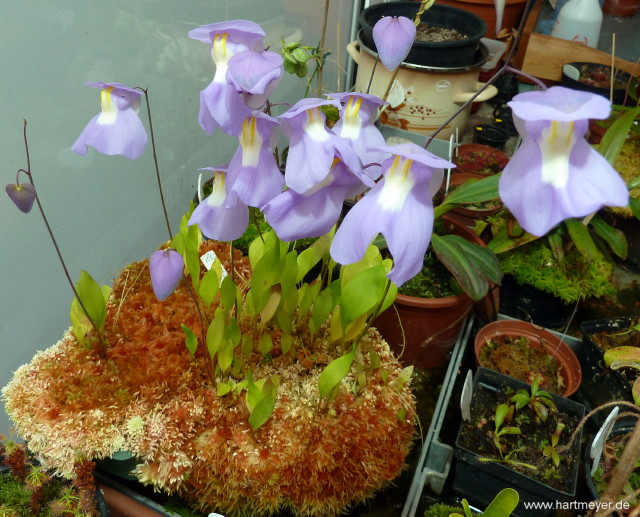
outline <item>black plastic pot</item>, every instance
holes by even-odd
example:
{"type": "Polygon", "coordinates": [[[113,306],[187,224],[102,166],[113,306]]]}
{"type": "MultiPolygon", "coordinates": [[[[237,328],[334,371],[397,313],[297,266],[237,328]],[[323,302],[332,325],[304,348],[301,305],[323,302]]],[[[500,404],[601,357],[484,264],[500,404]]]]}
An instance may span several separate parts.
{"type": "MultiPolygon", "coordinates": [[[[596,334],[602,332],[616,332],[623,331],[631,325],[631,316],[582,322],[581,327],[583,338],[583,345],[576,353],[581,363],[583,371],[583,381],[580,391],[580,399],[588,409],[593,409],[606,403],[617,400],[633,401],[631,392],[633,380],[628,377],[620,370],[612,370],[606,367],[603,359],[604,353],[591,337],[596,334]]],[[[608,412],[599,412],[594,415],[594,420],[599,426],[603,422],[608,412]]]]}
{"type": "MultiPolygon", "coordinates": [[[[455,454],[456,460],[453,483],[453,491],[468,498],[481,507],[486,507],[501,490],[508,487],[516,489],[520,497],[520,502],[513,515],[518,516],[538,516],[547,515],[554,510],[537,510],[530,508],[525,509],[523,503],[551,503],[553,508],[556,502],[575,501],[580,459],[580,445],[582,430],[573,442],[572,453],[575,459],[571,469],[571,489],[565,492],[556,489],[510,468],[506,464],[490,461],[481,461],[481,456],[465,448],[460,445],[461,425],[456,441],[455,454]]],[[[495,391],[509,387],[516,391],[520,389],[529,389],[529,385],[512,378],[484,368],[478,368],[474,378],[473,389],[474,393],[480,388],[495,391]]],[[[571,400],[551,394],[558,410],[576,416],[580,419],[584,416],[584,406],[571,400]]]]}
{"type": "MultiPolygon", "coordinates": [[[[611,67],[603,64],[584,62],[574,62],[563,65],[561,84],[566,87],[576,90],[590,92],[600,95],[609,99],[610,95],[610,86],[599,86],[593,83],[584,82],[589,80],[590,74],[599,74],[608,78],[611,74],[611,67]],[[579,81],[574,78],[577,75],[581,76],[579,81]]],[[[624,104],[626,99],[628,105],[635,105],[635,101],[631,97],[626,94],[627,86],[631,78],[631,75],[621,70],[616,70],[613,93],[613,103],[620,105],[624,104]]],[[[637,80],[630,82],[630,89],[633,91],[637,86],[637,80]]]]}
{"type": "MultiPolygon", "coordinates": [[[[437,27],[455,29],[469,37],[463,40],[443,42],[427,42],[415,41],[407,57],[404,62],[410,64],[440,67],[460,67],[472,65],[479,47],[481,38],[485,36],[487,30],[486,23],[479,17],[469,12],[454,7],[436,4],[426,11],[421,17],[421,21],[437,27]]],[[[421,3],[415,2],[388,2],[374,5],[366,9],[360,14],[359,21],[362,31],[361,39],[364,45],[373,51],[378,52],[372,36],[373,27],[382,17],[391,16],[404,16],[413,20],[421,3]]]]}
{"type": "Polygon", "coordinates": [[[486,145],[499,149],[503,149],[509,135],[507,131],[500,127],[489,124],[481,124],[474,127],[474,142],[479,144],[486,145]]]}

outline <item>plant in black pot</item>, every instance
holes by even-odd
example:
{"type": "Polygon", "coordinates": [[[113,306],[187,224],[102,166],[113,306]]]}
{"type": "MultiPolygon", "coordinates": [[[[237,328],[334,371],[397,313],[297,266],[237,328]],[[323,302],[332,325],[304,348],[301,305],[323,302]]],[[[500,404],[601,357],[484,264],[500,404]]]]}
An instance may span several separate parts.
{"type": "MultiPolygon", "coordinates": [[[[474,377],[472,398],[467,401],[468,419],[462,421],[456,441],[456,464],[453,485],[455,493],[473,496],[475,502],[486,505],[503,487],[514,487],[524,502],[569,501],[575,498],[578,474],[581,430],[579,424],[584,414],[583,405],[538,389],[536,381],[532,386],[492,371],[480,367],[474,377]],[[570,433],[577,428],[575,436],[570,433]]],[[[523,514],[523,507],[518,507],[515,514],[523,514]]]]}

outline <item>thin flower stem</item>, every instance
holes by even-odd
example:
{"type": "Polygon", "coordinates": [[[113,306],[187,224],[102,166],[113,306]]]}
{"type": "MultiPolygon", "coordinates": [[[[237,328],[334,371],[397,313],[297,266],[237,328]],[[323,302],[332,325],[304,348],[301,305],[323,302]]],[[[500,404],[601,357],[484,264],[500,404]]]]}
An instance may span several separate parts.
{"type": "Polygon", "coordinates": [[[30,157],[27,134],[27,122],[25,118],[23,128],[23,135],[25,147],[27,164],[27,170],[19,169],[27,175],[31,184],[34,188],[36,192],[36,200],[40,213],[53,244],[69,284],[82,310],[89,320],[98,338],[100,344],[99,351],[100,358],[106,358],[106,347],[102,336],[80,297],[72,280],[65,262],[42,205],[40,199],[39,195],[34,183],[33,176],[31,172],[30,157]]]}
{"type": "Polygon", "coordinates": [[[547,90],[547,87],[545,83],[537,78],[518,69],[510,66],[506,66],[506,70],[521,76],[527,79],[532,82],[538,86],[543,90],[547,90]]]}
{"type": "Polygon", "coordinates": [[[369,94],[376,68],[380,60],[378,55],[376,55],[376,57],[369,80],[367,88],[366,93],[369,94]]]}
{"type": "Polygon", "coordinates": [[[392,88],[393,84],[395,81],[400,69],[399,65],[393,72],[386,89],[382,98],[383,102],[384,100],[385,102],[392,88]]]}
{"type": "Polygon", "coordinates": [[[136,87],[134,88],[144,92],[149,124],[150,136],[152,147],[153,157],[161,203],[167,228],[169,236],[169,240],[173,239],[172,231],[166,207],[159,168],[153,127],[150,106],[148,96],[148,89],[140,87],[136,87]]]}
{"type": "Polygon", "coordinates": [[[205,346],[203,348],[203,354],[206,366],[206,370],[210,381],[214,387],[216,384],[214,370],[213,359],[208,352],[208,349],[206,345],[206,331],[204,321],[204,316],[198,299],[184,272],[183,275],[183,281],[196,307],[200,321],[202,342],[205,346]]]}
{"type": "Polygon", "coordinates": [[[325,0],[323,18],[323,22],[320,41],[319,46],[319,65],[317,79],[317,97],[320,97],[322,94],[323,70],[324,49],[328,19],[328,14],[329,10],[330,0],[325,0]]]}
{"type": "MultiPolygon", "coordinates": [[[[511,60],[520,41],[524,26],[527,19],[527,14],[521,18],[515,39],[511,47],[503,65],[481,88],[464,103],[433,133],[425,139],[423,147],[427,148],[440,132],[446,128],[452,121],[483,92],[500,77],[503,73],[509,69],[511,60]]],[[[528,13],[529,13],[534,0],[527,0],[523,13],[528,13]]]]}

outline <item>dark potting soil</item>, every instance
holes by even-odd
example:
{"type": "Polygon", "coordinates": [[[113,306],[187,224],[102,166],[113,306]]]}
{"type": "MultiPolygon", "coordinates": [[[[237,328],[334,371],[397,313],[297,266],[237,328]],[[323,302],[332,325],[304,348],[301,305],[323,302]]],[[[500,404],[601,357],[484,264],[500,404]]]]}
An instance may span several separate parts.
{"type": "Polygon", "coordinates": [[[560,454],[560,463],[557,468],[550,457],[546,457],[541,453],[545,446],[549,444],[559,422],[563,423],[565,427],[561,434],[556,450],[568,443],[572,431],[576,429],[580,418],[562,412],[554,408],[550,408],[548,418],[543,422],[529,405],[516,411],[513,420],[509,423],[505,422],[503,426],[519,427],[521,434],[501,435],[500,442],[503,450],[501,455],[493,441],[495,426],[494,414],[498,405],[509,402],[513,392],[494,391],[480,385],[474,395],[471,405],[471,420],[464,424],[459,439],[460,445],[490,461],[497,461],[512,469],[546,484],[557,490],[568,492],[573,478],[572,467],[577,458],[571,451],[560,454]]]}
{"type": "MultiPolygon", "coordinates": [[[[605,351],[611,348],[623,346],[631,346],[640,347],[640,330],[633,330],[626,332],[630,329],[620,329],[601,332],[591,335],[591,338],[601,350],[605,351]]],[[[629,326],[630,328],[640,324],[640,317],[634,319],[629,326]]]]}
{"type": "Polygon", "coordinates": [[[468,36],[455,29],[435,26],[425,23],[420,23],[416,30],[415,41],[435,43],[438,42],[444,42],[459,41],[468,39],[468,36]]]}
{"type": "Polygon", "coordinates": [[[555,393],[561,393],[564,386],[564,380],[562,374],[562,367],[555,358],[537,343],[532,343],[525,337],[505,337],[490,339],[480,351],[479,360],[481,365],[509,376],[530,384],[537,379],[540,388],[555,393]]]}

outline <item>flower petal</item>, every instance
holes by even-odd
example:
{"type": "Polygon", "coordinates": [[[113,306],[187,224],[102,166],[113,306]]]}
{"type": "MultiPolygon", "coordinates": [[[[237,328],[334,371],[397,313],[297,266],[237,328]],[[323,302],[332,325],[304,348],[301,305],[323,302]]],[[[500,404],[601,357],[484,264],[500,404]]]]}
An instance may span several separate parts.
{"type": "Polygon", "coordinates": [[[22,183],[18,185],[14,184],[6,184],[5,190],[18,209],[24,213],[29,213],[31,210],[36,198],[36,191],[34,186],[29,183],[22,183]]]}
{"type": "Polygon", "coordinates": [[[388,70],[393,70],[398,67],[408,54],[415,38],[416,30],[415,24],[409,19],[403,16],[395,17],[388,16],[380,19],[373,27],[373,37],[378,53],[380,60],[388,70]]]}
{"type": "Polygon", "coordinates": [[[150,257],[149,266],[151,279],[154,292],[157,298],[162,301],[172,294],[182,278],[183,274],[184,264],[182,256],[174,250],[158,250],[150,257]]]}

